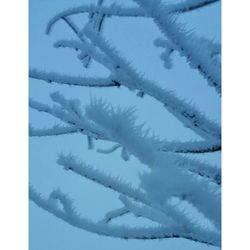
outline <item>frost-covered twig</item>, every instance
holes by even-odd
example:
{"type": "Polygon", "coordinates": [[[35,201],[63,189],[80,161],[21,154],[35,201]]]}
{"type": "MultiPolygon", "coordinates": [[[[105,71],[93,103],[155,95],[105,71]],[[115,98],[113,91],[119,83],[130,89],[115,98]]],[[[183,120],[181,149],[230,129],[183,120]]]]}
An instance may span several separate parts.
{"type": "Polygon", "coordinates": [[[49,105],[46,105],[40,102],[30,99],[29,104],[30,108],[32,108],[40,112],[44,112],[51,115],[52,116],[61,120],[67,124],[71,126],[75,126],[84,134],[88,136],[90,136],[96,139],[100,139],[105,140],[106,137],[103,132],[98,127],[93,124],[89,123],[86,119],[84,120],[75,116],[72,115],[72,113],[67,112],[61,108],[57,106],[50,107],[49,105]]]}
{"type": "Polygon", "coordinates": [[[209,164],[207,163],[192,159],[188,157],[181,156],[179,155],[176,159],[176,163],[178,167],[183,168],[193,173],[197,174],[202,177],[206,177],[209,180],[217,184],[217,185],[221,185],[221,173],[220,168],[217,167],[209,164]]]}
{"type": "Polygon", "coordinates": [[[103,78],[87,77],[77,76],[79,77],[61,74],[52,72],[47,72],[39,71],[35,69],[30,69],[29,73],[29,77],[33,79],[46,81],[46,82],[50,83],[54,82],[56,83],[63,84],[71,86],[75,86],[98,87],[111,87],[118,86],[117,83],[113,82],[110,78],[103,78]]]}
{"type": "MultiPolygon", "coordinates": [[[[100,13],[96,12],[90,12],[89,15],[89,21],[88,23],[92,25],[93,29],[97,31],[97,32],[101,32],[102,27],[104,19],[105,19],[105,14],[100,13]]],[[[79,39],[83,44],[85,41],[85,40],[82,35],[81,31],[74,23],[69,16],[62,16],[61,19],[65,21],[65,22],[71,29],[79,39]]],[[[91,60],[91,56],[86,53],[87,52],[82,52],[78,57],[83,64],[85,68],[88,68],[89,65],[91,60]]],[[[98,7],[101,7],[102,3],[103,5],[103,0],[99,0],[98,3],[98,7]]]]}
{"type": "Polygon", "coordinates": [[[115,144],[115,145],[108,149],[97,149],[97,152],[100,153],[107,154],[111,153],[115,151],[122,146],[118,144],[115,144]]]}
{"type": "Polygon", "coordinates": [[[29,136],[32,137],[36,137],[53,136],[57,136],[62,135],[71,134],[84,131],[82,130],[84,129],[79,129],[78,127],[74,126],[64,126],[56,125],[50,128],[42,129],[37,129],[30,126],[29,131],[29,136]]]}
{"type": "Polygon", "coordinates": [[[219,141],[202,141],[186,142],[182,142],[170,141],[172,142],[164,141],[166,142],[163,141],[160,146],[159,150],[160,150],[168,152],[168,151],[172,152],[183,153],[199,153],[197,154],[205,153],[209,153],[219,151],[221,151],[221,142],[219,141]]]}
{"type": "MultiPolygon", "coordinates": [[[[142,8],[134,7],[126,7],[115,4],[108,6],[95,5],[91,4],[92,5],[84,5],[66,10],[59,13],[52,18],[47,25],[46,32],[47,34],[51,32],[51,30],[55,23],[62,19],[67,18],[72,15],[84,13],[96,13],[101,14],[106,16],[133,17],[151,17],[142,8]]],[[[182,13],[200,8],[219,1],[220,0],[193,0],[191,1],[189,0],[184,2],[175,4],[171,4],[166,8],[165,8],[168,13],[182,13]]]]}
{"type": "Polygon", "coordinates": [[[179,227],[178,223],[177,223],[170,218],[166,216],[167,215],[163,213],[154,209],[151,207],[145,205],[137,204],[126,197],[127,196],[120,195],[120,197],[119,197],[122,202],[127,210],[128,211],[132,213],[136,216],[139,217],[143,217],[160,224],[163,225],[167,225],[172,227],[175,228],[179,227]]]}
{"type": "Polygon", "coordinates": [[[171,13],[177,12],[178,13],[182,13],[192,11],[206,6],[220,1],[221,0],[186,0],[186,1],[174,4],[170,4],[169,9],[171,13]]]}
{"type": "MultiPolygon", "coordinates": [[[[220,241],[219,238],[213,239],[206,237],[203,239],[198,239],[194,237],[190,233],[186,232],[173,232],[171,228],[166,226],[145,227],[141,228],[112,225],[103,222],[95,223],[87,219],[82,217],[73,210],[69,210],[67,209],[63,211],[54,204],[50,199],[46,199],[41,196],[31,185],[29,191],[29,196],[30,200],[43,209],[73,226],[90,232],[111,237],[121,238],[126,239],[141,239],[146,240],[170,238],[182,238],[192,240],[198,242],[216,246],[220,245],[220,241]]],[[[65,195],[63,199],[59,200],[66,205],[65,201],[71,205],[71,201],[65,195]]]]}
{"type": "Polygon", "coordinates": [[[89,28],[85,28],[85,33],[92,41],[94,43],[103,51],[110,61],[114,65],[116,69],[113,73],[116,81],[125,86],[132,89],[137,89],[154,98],[160,102],[178,119],[187,127],[191,129],[199,135],[207,139],[220,139],[220,127],[216,124],[208,119],[195,108],[184,101],[176,97],[173,93],[162,88],[158,86],[153,82],[146,79],[136,72],[136,70],[122,57],[117,49],[109,45],[107,41],[99,34],[98,34],[89,28]]]}
{"type": "Polygon", "coordinates": [[[166,6],[159,0],[146,0],[148,1],[140,0],[134,0],[141,7],[152,17],[156,24],[165,36],[174,44],[176,49],[180,52],[180,54],[186,57],[189,63],[192,68],[197,68],[201,74],[205,77],[210,85],[214,87],[219,94],[221,93],[221,67],[219,62],[211,56],[209,48],[211,45],[201,38],[199,38],[192,33],[185,30],[184,27],[176,22],[172,15],[171,16],[167,10],[168,6],[166,6]]]}
{"type": "Polygon", "coordinates": [[[108,223],[115,219],[120,217],[124,215],[129,213],[129,210],[125,207],[121,207],[123,208],[116,209],[111,211],[106,214],[104,220],[103,218],[103,222],[108,223]]]}
{"type": "Polygon", "coordinates": [[[81,162],[77,162],[74,156],[66,156],[61,154],[58,159],[57,163],[62,166],[63,166],[65,170],[69,170],[83,177],[91,180],[105,187],[113,190],[114,191],[144,203],[148,204],[149,202],[145,196],[146,195],[139,190],[140,189],[133,188],[130,184],[126,183],[118,178],[113,177],[108,175],[106,175],[100,171],[95,169],[91,166],[85,164],[81,162]]]}
{"type": "MultiPolygon", "coordinates": [[[[64,110],[63,110],[56,106],[50,107],[36,101],[30,101],[30,106],[35,109],[39,111],[45,112],[59,119],[69,125],[69,131],[71,127],[72,128],[76,128],[76,130],[86,135],[97,139],[106,140],[112,142],[120,142],[107,152],[116,150],[121,144],[123,148],[122,155],[125,160],[128,160],[128,156],[131,152],[128,153],[126,147],[127,147],[126,142],[121,141],[118,139],[111,136],[111,134],[107,133],[102,126],[102,122],[98,125],[92,122],[88,116],[81,117],[83,116],[80,114],[80,117],[76,116],[69,106],[70,101],[65,100],[63,97],[55,97],[55,94],[53,94],[55,100],[63,105],[64,110]],[[65,109],[68,109],[66,113],[65,109]],[[72,114],[74,115],[72,118],[72,114]]],[[[182,169],[185,167],[185,169],[204,177],[208,178],[215,183],[220,184],[220,177],[219,170],[214,167],[208,165],[185,157],[176,155],[175,158],[176,160],[175,164],[182,169]]],[[[36,136],[43,136],[62,133],[65,131],[64,128],[58,130],[53,128],[48,130],[41,130],[31,131],[31,135],[36,136]]],[[[162,142],[159,141],[153,138],[146,138],[142,139],[148,144],[152,145],[152,150],[158,150],[163,152],[162,148],[162,142]]],[[[131,122],[129,117],[133,114],[129,110],[124,113],[125,114],[121,113],[121,116],[117,122],[121,122],[125,124],[129,124],[127,120],[131,122]]],[[[98,117],[100,117],[107,112],[106,110],[103,114],[98,112],[103,112],[98,108],[104,108],[108,105],[100,102],[95,104],[96,105],[96,113],[98,117]]],[[[89,108],[87,108],[87,114],[91,114],[89,108]]],[[[174,150],[174,146],[169,145],[169,149],[170,148],[174,150]]],[[[136,136],[140,135],[141,131],[139,130],[135,130],[139,132],[136,136]]],[[[112,122],[110,129],[112,129],[112,127],[115,123],[112,122]]],[[[131,142],[133,142],[135,138],[131,137],[131,142]]],[[[117,118],[113,119],[117,121],[117,118]]],[[[133,129],[131,133],[134,133],[133,129]]],[[[81,113],[81,111],[77,112],[81,113]]]]}
{"type": "Polygon", "coordinates": [[[97,102],[92,104],[86,108],[86,113],[87,117],[97,124],[102,125],[102,127],[112,139],[127,148],[129,152],[139,159],[142,163],[148,166],[152,171],[152,172],[141,177],[142,183],[146,184],[145,189],[150,194],[152,191],[152,197],[155,196],[160,195],[163,200],[172,195],[177,196],[185,196],[188,201],[198,208],[201,213],[202,213],[217,226],[220,227],[220,197],[219,193],[216,193],[217,188],[212,187],[209,181],[204,179],[200,180],[193,176],[183,169],[178,168],[176,155],[172,153],[164,153],[155,149],[153,138],[150,138],[145,134],[140,126],[135,126],[135,118],[131,110],[113,109],[97,102]],[[166,186],[161,192],[158,190],[156,195],[152,189],[152,185],[158,186],[158,184],[163,185],[164,182],[166,186]],[[162,192],[167,192],[165,197],[162,192]],[[165,181],[166,177],[168,177],[166,184],[165,181]],[[180,186],[184,187],[180,190],[180,186]]]}

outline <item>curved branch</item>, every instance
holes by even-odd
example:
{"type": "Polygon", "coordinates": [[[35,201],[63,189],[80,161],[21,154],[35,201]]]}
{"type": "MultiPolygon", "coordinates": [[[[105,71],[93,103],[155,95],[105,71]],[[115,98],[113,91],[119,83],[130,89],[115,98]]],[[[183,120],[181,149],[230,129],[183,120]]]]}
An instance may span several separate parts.
{"type": "MultiPolygon", "coordinates": [[[[88,23],[91,23],[93,27],[97,32],[101,32],[101,31],[105,17],[105,15],[104,14],[92,13],[94,12],[90,13],[90,17],[88,23]]],[[[85,42],[80,31],[77,27],[72,21],[69,17],[63,17],[62,20],[64,20],[66,23],[73,31],[83,44],[85,42]]],[[[86,53],[82,53],[79,58],[82,62],[85,68],[87,68],[89,65],[91,61],[91,56],[89,55],[85,52],[86,53]]],[[[101,6],[103,2],[103,0],[99,0],[98,2],[98,6],[101,6]]]]}
{"type": "MultiPolygon", "coordinates": [[[[72,15],[84,13],[92,13],[101,14],[106,16],[133,17],[150,17],[142,8],[134,7],[123,7],[115,4],[108,6],[96,6],[98,5],[85,5],[65,10],[59,13],[52,18],[47,25],[46,32],[48,35],[51,31],[55,23],[61,19],[65,18],[72,15]]],[[[169,13],[182,13],[198,9],[219,1],[220,0],[195,0],[191,1],[186,1],[182,3],[170,4],[165,10],[169,13]]]]}
{"type": "MultiPolygon", "coordinates": [[[[50,200],[42,198],[40,194],[36,192],[34,188],[30,186],[29,191],[29,196],[30,200],[34,202],[38,206],[43,209],[60,219],[75,227],[100,235],[125,239],[139,239],[148,240],[170,238],[182,238],[206,244],[215,246],[219,246],[220,244],[218,237],[214,240],[212,240],[207,237],[205,239],[201,239],[194,237],[189,233],[179,232],[172,232],[171,228],[164,226],[165,227],[160,226],[147,228],[141,228],[110,225],[106,223],[101,222],[95,223],[85,218],[81,217],[73,210],[66,210],[62,211],[53,203],[50,200]]],[[[62,203],[71,202],[65,195],[64,199],[60,200],[62,203]]]]}
{"type": "Polygon", "coordinates": [[[54,24],[61,19],[69,16],[72,15],[83,13],[94,13],[101,14],[107,16],[122,16],[127,17],[132,16],[136,17],[141,16],[145,16],[145,11],[137,7],[125,8],[118,5],[114,5],[114,4],[108,7],[101,6],[97,6],[92,4],[93,5],[86,5],[69,9],[61,12],[56,15],[51,19],[47,25],[46,30],[46,34],[50,33],[54,24]]]}

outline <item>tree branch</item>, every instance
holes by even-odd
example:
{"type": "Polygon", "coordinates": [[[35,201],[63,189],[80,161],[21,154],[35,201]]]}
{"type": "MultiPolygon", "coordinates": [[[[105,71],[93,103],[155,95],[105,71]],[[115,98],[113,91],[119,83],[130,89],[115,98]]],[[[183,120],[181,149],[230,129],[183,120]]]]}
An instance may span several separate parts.
{"type": "Polygon", "coordinates": [[[80,76],[76,77],[57,73],[51,72],[45,72],[39,71],[35,69],[30,69],[29,72],[29,77],[33,79],[46,81],[46,82],[50,83],[54,82],[59,84],[70,85],[68,86],[91,87],[110,87],[119,86],[118,84],[113,82],[110,78],[102,78],[82,77],[80,76]]]}
{"type": "MultiPolygon", "coordinates": [[[[93,222],[88,219],[81,217],[74,210],[66,209],[63,211],[58,208],[50,199],[46,199],[42,198],[40,194],[36,192],[34,188],[30,186],[29,191],[29,196],[30,200],[34,202],[38,206],[43,209],[60,219],[75,227],[100,235],[125,239],[139,239],[148,240],[170,238],[182,238],[206,244],[210,245],[219,246],[220,243],[218,237],[212,240],[204,238],[204,240],[193,237],[189,233],[179,232],[172,232],[171,228],[165,226],[165,227],[135,228],[131,228],[123,226],[119,226],[111,225],[102,222],[96,223],[93,222]]],[[[64,204],[64,208],[69,205],[65,203],[71,204],[71,202],[65,195],[64,198],[59,201],[64,204]]]]}
{"type": "MultiPolygon", "coordinates": [[[[132,67],[130,65],[120,54],[118,50],[114,47],[109,45],[107,41],[99,34],[98,34],[89,28],[86,28],[85,31],[86,36],[102,50],[116,69],[113,73],[116,81],[130,89],[137,89],[150,96],[162,103],[167,109],[171,113],[187,127],[191,129],[199,135],[204,138],[209,140],[214,139],[220,140],[220,128],[218,125],[206,118],[206,116],[202,114],[194,107],[176,97],[172,92],[163,89],[155,84],[155,83],[144,78],[132,67]]],[[[90,49],[94,49],[93,47],[90,49]]]]}
{"type": "Polygon", "coordinates": [[[221,93],[221,66],[219,62],[213,58],[209,52],[210,43],[209,45],[206,40],[196,37],[193,33],[186,31],[182,25],[176,22],[172,15],[167,15],[164,10],[169,7],[165,5],[160,1],[154,2],[156,1],[149,0],[151,1],[134,0],[137,4],[147,12],[153,19],[155,23],[166,37],[175,45],[175,49],[180,52],[180,54],[186,57],[191,67],[198,69],[201,74],[205,77],[210,85],[214,87],[219,94],[221,93]]]}
{"type": "Polygon", "coordinates": [[[83,132],[83,129],[79,129],[78,127],[74,126],[64,126],[56,125],[50,128],[42,129],[36,129],[31,126],[30,125],[29,132],[29,136],[32,137],[36,137],[53,136],[57,136],[69,134],[73,134],[79,132],[83,132]]]}
{"type": "Polygon", "coordinates": [[[117,218],[129,213],[129,212],[126,207],[121,207],[123,208],[116,209],[111,211],[106,214],[104,219],[102,220],[103,222],[108,223],[117,218]]]}

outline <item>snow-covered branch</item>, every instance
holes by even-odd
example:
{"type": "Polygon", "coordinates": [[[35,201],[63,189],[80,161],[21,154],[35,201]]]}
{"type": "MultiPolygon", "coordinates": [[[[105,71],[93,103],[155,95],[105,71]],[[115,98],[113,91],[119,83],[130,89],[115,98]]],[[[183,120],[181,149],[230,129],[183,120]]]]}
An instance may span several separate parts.
{"type": "MultiPolygon", "coordinates": [[[[117,143],[112,148],[105,150],[98,149],[97,151],[101,153],[111,153],[122,146],[121,156],[124,160],[128,160],[131,153],[138,157],[129,149],[131,145],[127,145],[127,141],[122,140],[125,138],[131,138],[131,143],[134,143],[138,137],[142,140],[142,145],[150,145],[151,150],[152,152],[156,150],[166,154],[169,152],[176,152],[180,151],[181,145],[185,148],[181,143],[173,142],[173,146],[169,141],[167,148],[164,149],[164,145],[166,147],[166,143],[162,142],[155,138],[147,137],[148,130],[143,131],[141,127],[134,127],[135,120],[134,111],[132,108],[124,111],[119,110],[120,115],[117,115],[115,110],[113,110],[106,103],[99,101],[95,101],[89,106],[87,106],[85,116],[80,109],[76,114],[72,106],[73,100],[69,101],[57,93],[52,94],[54,101],[56,101],[64,108],[62,109],[57,106],[50,107],[36,101],[30,101],[30,107],[42,112],[45,112],[59,119],[70,126],[64,127],[58,126],[48,129],[35,129],[31,128],[30,132],[30,136],[41,136],[58,135],[77,132],[80,132],[92,138],[104,140],[117,143]],[[112,126],[116,126],[117,123],[126,124],[126,128],[124,128],[125,134],[122,134],[123,130],[120,130],[122,138],[118,138],[114,135],[115,129],[112,133],[112,126]],[[105,127],[104,121],[107,121],[107,117],[110,121],[110,127],[105,127]],[[93,117],[102,118],[98,124],[96,124],[97,121],[93,117]],[[110,116],[110,111],[113,112],[114,117],[110,116]]],[[[217,168],[201,162],[189,159],[189,158],[179,155],[175,155],[175,165],[181,169],[187,170],[207,178],[213,182],[220,184],[220,172],[217,168]]],[[[150,165],[147,162],[146,165],[150,165]]]]}
{"type": "Polygon", "coordinates": [[[212,57],[210,52],[213,45],[212,43],[208,43],[207,40],[198,37],[192,33],[186,30],[181,24],[177,23],[174,17],[166,10],[169,7],[165,5],[159,0],[146,0],[148,1],[140,0],[134,0],[141,7],[152,17],[158,27],[165,36],[175,45],[175,49],[180,52],[180,54],[186,57],[191,67],[198,69],[201,74],[206,78],[209,84],[214,87],[219,94],[221,93],[221,67],[220,63],[216,58],[212,57]]]}
{"type": "Polygon", "coordinates": [[[143,194],[139,189],[134,188],[128,183],[126,183],[117,177],[116,178],[105,174],[98,170],[93,168],[92,166],[87,165],[82,162],[77,162],[75,158],[76,157],[74,157],[70,155],[66,156],[61,154],[58,159],[57,163],[62,166],[63,166],[65,170],[69,170],[83,177],[91,180],[101,185],[114,191],[129,197],[135,200],[137,200],[143,203],[149,204],[149,202],[145,196],[144,192],[143,194]]]}
{"type": "Polygon", "coordinates": [[[56,125],[50,128],[39,129],[33,128],[30,124],[29,131],[29,136],[32,137],[36,137],[53,136],[57,136],[62,135],[71,134],[84,131],[82,130],[84,129],[79,129],[78,127],[74,126],[64,126],[56,125]]]}
{"type": "Polygon", "coordinates": [[[212,187],[210,182],[204,179],[199,180],[183,169],[180,169],[177,164],[179,158],[176,158],[176,154],[158,151],[154,146],[154,138],[149,138],[145,133],[140,126],[135,126],[135,118],[133,114],[133,110],[129,110],[113,109],[104,105],[101,103],[95,102],[86,108],[86,115],[95,123],[101,125],[106,132],[112,139],[125,147],[132,154],[138,158],[141,162],[149,167],[152,171],[151,173],[143,175],[141,178],[142,183],[148,195],[152,197],[153,201],[159,194],[161,201],[156,202],[162,202],[172,196],[185,196],[188,201],[198,208],[201,213],[202,213],[217,226],[220,227],[220,195],[215,191],[219,188],[212,187]],[[159,190],[153,190],[151,186],[156,186],[159,190]],[[168,175],[168,184],[162,178],[166,179],[168,175]],[[184,187],[180,191],[180,186],[184,187]],[[158,191],[162,188],[162,192],[158,191]],[[157,186],[160,184],[161,188],[157,186]]]}
{"type": "Polygon", "coordinates": [[[174,13],[174,12],[181,13],[192,11],[209,5],[221,1],[219,0],[186,0],[186,1],[174,4],[170,4],[168,8],[169,10],[169,12],[174,13]]]}
{"type": "Polygon", "coordinates": [[[103,222],[108,223],[113,220],[122,216],[129,213],[128,209],[125,207],[121,207],[123,208],[116,209],[111,211],[106,214],[104,220],[103,218],[103,222]]]}
{"type": "Polygon", "coordinates": [[[71,201],[67,196],[60,192],[60,202],[64,205],[64,210],[61,210],[55,203],[51,201],[51,197],[48,199],[43,198],[32,186],[30,186],[29,193],[30,200],[32,201],[41,208],[52,214],[58,218],[77,228],[101,235],[125,239],[139,239],[148,240],[170,238],[183,238],[210,245],[218,246],[220,243],[218,236],[216,239],[208,237],[206,237],[203,239],[196,238],[191,235],[187,232],[173,232],[171,228],[166,226],[144,227],[141,228],[112,225],[102,222],[93,222],[88,219],[82,217],[73,210],[68,208],[72,208],[71,201]]]}
{"type": "Polygon", "coordinates": [[[125,239],[145,239],[182,238],[209,245],[220,247],[221,213],[221,171],[219,167],[191,158],[192,154],[212,153],[221,150],[221,130],[220,125],[212,121],[195,106],[180,98],[173,92],[161,86],[167,86],[148,79],[133,66],[101,33],[104,20],[112,16],[152,18],[164,36],[155,40],[155,46],[164,48],[161,58],[166,68],[171,68],[174,50],[185,57],[190,66],[198,71],[219,94],[221,93],[221,64],[220,60],[221,48],[220,44],[198,36],[188,30],[177,21],[178,14],[198,9],[217,2],[220,0],[189,0],[165,5],[162,0],[133,0],[140,6],[136,7],[125,7],[115,4],[104,6],[103,0],[98,0],[97,5],[85,5],[63,11],[52,18],[47,25],[46,34],[50,33],[54,25],[61,19],[75,34],[76,40],[59,40],[53,45],[57,48],[69,48],[77,51],[77,57],[87,69],[91,60],[105,67],[109,73],[109,77],[95,77],[73,76],[52,72],[45,72],[30,68],[29,77],[36,80],[63,85],[83,87],[125,87],[138,97],[149,96],[165,107],[177,120],[197,134],[201,138],[196,141],[172,141],[161,139],[143,124],[138,124],[134,107],[124,108],[113,106],[99,99],[91,98],[91,102],[82,109],[82,103],[77,99],[68,99],[58,92],[50,94],[54,105],[49,105],[30,99],[30,108],[46,113],[59,120],[61,124],[45,128],[34,128],[30,125],[29,133],[31,137],[56,136],[78,133],[85,135],[88,143],[88,149],[94,149],[93,139],[106,141],[113,144],[109,149],[97,149],[98,153],[111,154],[119,149],[122,160],[128,161],[131,156],[135,158],[148,169],[139,175],[139,184],[135,188],[129,181],[108,174],[92,166],[78,160],[75,156],[60,154],[57,163],[67,171],[71,171],[79,177],[88,179],[99,185],[112,191],[119,195],[123,207],[109,211],[102,221],[94,222],[81,216],[73,206],[73,201],[59,189],[53,190],[48,198],[43,198],[34,188],[30,187],[30,200],[43,209],[73,226],[96,234],[125,239]],[[140,217],[150,220],[158,225],[153,227],[132,227],[112,225],[110,222],[128,213],[140,217]],[[188,214],[189,206],[209,222],[210,228],[205,228],[188,214]],[[81,26],[75,22],[71,15],[87,13],[89,20],[81,26]]]}
{"type": "MultiPolygon", "coordinates": [[[[136,7],[127,7],[121,6],[117,4],[113,4],[109,6],[104,6],[100,4],[96,5],[90,4],[92,5],[84,5],[66,10],[59,13],[52,18],[47,25],[46,32],[48,35],[51,31],[55,23],[56,23],[61,19],[67,18],[72,15],[88,13],[90,14],[94,13],[108,17],[112,16],[127,17],[151,17],[144,9],[136,7]]],[[[220,0],[189,0],[181,3],[169,4],[165,10],[169,13],[182,13],[190,11],[201,8],[219,1],[220,0]]]]}
{"type": "Polygon", "coordinates": [[[35,69],[30,69],[29,73],[29,77],[33,79],[46,81],[46,82],[50,83],[54,82],[59,84],[63,84],[71,86],[75,86],[98,87],[110,87],[119,86],[118,84],[114,82],[109,78],[100,78],[90,77],[72,76],[51,72],[47,72],[39,71],[35,69]]]}
{"type": "Polygon", "coordinates": [[[154,209],[151,207],[144,205],[138,204],[133,201],[132,201],[125,196],[120,195],[122,196],[119,197],[123,204],[127,210],[128,211],[132,213],[137,217],[143,217],[160,224],[163,225],[167,225],[172,227],[175,228],[179,227],[178,223],[177,223],[170,218],[166,216],[167,215],[163,213],[154,209]]]}
{"type": "MultiPolygon", "coordinates": [[[[116,69],[113,73],[115,78],[118,83],[127,87],[130,89],[137,89],[150,96],[162,103],[167,109],[170,112],[187,127],[191,129],[195,132],[202,137],[206,139],[220,139],[220,127],[216,124],[207,118],[193,106],[175,96],[172,92],[164,89],[158,86],[153,82],[144,78],[141,74],[137,73],[135,69],[122,57],[117,49],[109,44],[100,34],[98,34],[89,28],[85,28],[85,33],[100,50],[109,58],[110,62],[114,65],[116,69]]],[[[110,64],[108,64],[106,68],[110,68],[110,64]]]]}
{"type": "MultiPolygon", "coordinates": [[[[97,32],[101,32],[102,27],[104,19],[105,19],[105,14],[100,14],[92,12],[90,13],[89,14],[89,24],[92,24],[93,29],[97,31],[97,32]]],[[[81,30],[78,28],[70,18],[65,16],[66,17],[62,17],[62,18],[75,34],[82,43],[85,43],[85,39],[83,38],[81,30]]],[[[91,60],[91,56],[86,53],[87,52],[82,52],[78,57],[79,59],[83,64],[86,69],[89,65],[91,60]]],[[[98,2],[98,6],[101,6],[103,2],[103,0],[99,0],[98,2]]]]}
{"type": "Polygon", "coordinates": [[[167,141],[163,141],[159,149],[160,150],[168,152],[187,153],[199,153],[197,154],[204,153],[209,153],[219,151],[221,150],[221,142],[219,141],[200,141],[182,142],[170,141],[172,142],[167,141]]]}
{"type": "Polygon", "coordinates": [[[64,109],[56,105],[52,107],[49,106],[37,101],[30,99],[29,104],[30,108],[32,108],[40,112],[44,112],[54,117],[59,119],[67,124],[71,126],[77,127],[81,132],[82,133],[88,136],[92,137],[96,139],[100,139],[105,140],[107,137],[101,129],[94,124],[90,122],[82,117],[78,117],[75,113],[72,112],[68,112],[64,109]]]}

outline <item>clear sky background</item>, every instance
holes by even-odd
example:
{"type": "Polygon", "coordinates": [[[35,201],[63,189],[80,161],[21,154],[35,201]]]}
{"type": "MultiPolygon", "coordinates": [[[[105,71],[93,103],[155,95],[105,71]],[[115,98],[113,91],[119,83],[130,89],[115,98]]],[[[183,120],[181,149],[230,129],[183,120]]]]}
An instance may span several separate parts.
{"type": "MultiPolygon", "coordinates": [[[[103,155],[87,149],[86,138],[82,135],[77,134],[67,136],[39,138],[30,138],[30,181],[45,197],[54,189],[59,187],[73,198],[78,209],[81,214],[94,220],[100,220],[107,211],[121,206],[117,194],[103,188],[94,183],[64,171],[56,163],[58,152],[71,153],[99,169],[120,177],[136,186],[139,184],[138,174],[148,169],[133,157],[127,162],[121,160],[119,151],[109,155],[103,155]]],[[[173,90],[177,95],[190,101],[214,121],[220,122],[220,99],[216,93],[196,71],[189,68],[185,59],[174,53],[173,60],[174,67],[170,70],[165,69],[159,57],[162,50],[153,46],[153,40],[162,36],[152,20],[139,18],[112,18],[105,20],[103,32],[104,36],[121,51],[124,56],[141,72],[164,88],[173,90]]],[[[106,249],[130,249],[161,250],[165,249],[178,250],[192,249],[193,250],[212,249],[214,248],[184,240],[176,239],[148,241],[129,240],[128,241],[100,236],[77,229],[56,218],[30,203],[30,250],[72,250],[89,249],[93,250],[106,249]]],[[[97,2],[93,0],[84,1],[76,0],[30,0],[30,66],[47,71],[53,71],[72,75],[93,76],[105,76],[109,73],[100,65],[92,63],[90,69],[84,69],[73,50],[53,48],[53,44],[57,39],[75,38],[70,29],[62,22],[58,23],[50,36],[45,35],[45,27],[49,19],[58,12],[67,8],[97,2]]],[[[89,102],[91,96],[101,98],[113,104],[125,107],[136,106],[139,122],[146,122],[153,132],[165,139],[186,141],[199,138],[193,132],[186,128],[170,114],[158,103],[148,96],[141,98],[136,97],[136,93],[123,88],[94,89],[62,86],[34,80],[30,80],[30,96],[35,99],[47,103],[51,103],[49,96],[53,91],[59,91],[67,97],[79,98],[82,102],[83,106],[89,102]]],[[[198,35],[220,42],[220,3],[179,16],[179,20],[198,35]]],[[[30,121],[34,127],[41,128],[48,127],[59,122],[46,115],[30,110],[30,121]]],[[[135,219],[129,216],[116,222],[119,223],[130,223],[130,225],[150,225],[146,221],[135,219]]],[[[220,164],[220,153],[214,153],[199,157],[216,164],[220,164]]],[[[95,144],[96,148],[107,148],[111,143],[97,141],[95,144]]],[[[74,18],[76,22],[83,25],[87,20],[87,16],[74,18]]],[[[128,5],[133,4],[131,0],[126,1],[116,1],[128,5]]],[[[111,1],[105,0],[108,5],[111,1]]]]}

